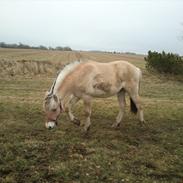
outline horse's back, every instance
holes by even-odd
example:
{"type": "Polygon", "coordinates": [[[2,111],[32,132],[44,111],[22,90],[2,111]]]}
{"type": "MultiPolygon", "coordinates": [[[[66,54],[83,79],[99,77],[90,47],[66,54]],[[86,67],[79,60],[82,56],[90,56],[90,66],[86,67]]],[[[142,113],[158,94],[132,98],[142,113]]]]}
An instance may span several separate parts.
{"type": "MultiPolygon", "coordinates": [[[[101,74],[105,76],[107,78],[119,77],[124,80],[135,78],[139,77],[140,72],[141,72],[139,68],[132,64],[126,61],[120,60],[116,61],[114,61],[106,63],[95,62],[93,61],[87,63],[86,65],[90,65],[93,69],[91,70],[97,73],[95,74],[101,74]]],[[[90,74],[89,72],[88,74],[90,74]]]]}
{"type": "Polygon", "coordinates": [[[125,84],[131,80],[136,77],[136,72],[138,72],[138,68],[131,64],[125,61],[117,61],[106,63],[102,63],[91,61],[84,63],[78,67],[78,71],[76,76],[75,74],[75,82],[76,86],[79,90],[87,93],[94,96],[100,96],[98,97],[105,96],[110,96],[115,94],[125,87],[125,84]]]}

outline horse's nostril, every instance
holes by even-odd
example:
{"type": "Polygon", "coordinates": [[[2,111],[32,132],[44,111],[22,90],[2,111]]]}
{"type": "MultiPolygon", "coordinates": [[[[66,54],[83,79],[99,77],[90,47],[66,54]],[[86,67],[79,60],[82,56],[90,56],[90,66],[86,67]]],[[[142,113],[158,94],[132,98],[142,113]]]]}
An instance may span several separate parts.
{"type": "Polygon", "coordinates": [[[48,129],[51,129],[55,127],[55,122],[51,121],[49,121],[46,126],[47,126],[48,129]]]}

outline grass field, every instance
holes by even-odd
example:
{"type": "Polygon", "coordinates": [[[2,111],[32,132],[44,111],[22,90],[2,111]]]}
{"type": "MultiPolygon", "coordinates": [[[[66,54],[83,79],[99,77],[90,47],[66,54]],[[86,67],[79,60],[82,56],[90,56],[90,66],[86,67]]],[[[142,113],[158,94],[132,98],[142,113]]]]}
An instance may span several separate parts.
{"type": "MultiPolygon", "coordinates": [[[[135,55],[117,54],[94,52],[70,52],[27,50],[5,49],[0,49],[0,141],[0,183],[27,183],[31,182],[40,183],[60,182],[73,183],[98,183],[102,182],[115,183],[125,182],[134,183],[183,183],[183,83],[172,78],[157,75],[149,73],[145,70],[145,63],[142,56],[135,55]],[[80,127],[75,126],[69,122],[68,116],[64,114],[60,117],[58,128],[50,131],[45,129],[44,124],[44,117],[42,109],[43,98],[46,90],[50,87],[57,70],[65,64],[77,59],[87,60],[91,59],[102,62],[122,59],[127,60],[141,68],[143,72],[143,81],[141,85],[141,95],[143,99],[144,112],[148,127],[143,127],[139,125],[137,117],[129,112],[129,103],[128,101],[124,120],[119,129],[115,130],[111,128],[118,112],[118,105],[115,97],[104,99],[96,99],[93,104],[92,121],[91,129],[87,135],[83,134],[80,127]],[[30,69],[31,65],[37,63],[41,64],[48,63],[36,72],[33,72],[34,68],[30,69]],[[28,63],[25,70],[25,62],[28,63]]],[[[75,112],[80,119],[82,119],[83,107],[80,102],[76,107],[75,112]]]]}

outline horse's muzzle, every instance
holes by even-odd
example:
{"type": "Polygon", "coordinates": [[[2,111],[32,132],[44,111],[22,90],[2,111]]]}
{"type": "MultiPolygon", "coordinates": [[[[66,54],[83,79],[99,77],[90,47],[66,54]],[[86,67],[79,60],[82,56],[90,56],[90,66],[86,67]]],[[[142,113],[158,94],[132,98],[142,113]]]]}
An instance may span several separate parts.
{"type": "Polygon", "coordinates": [[[45,127],[48,129],[52,129],[57,126],[57,122],[55,121],[50,121],[45,123],[45,127]]]}

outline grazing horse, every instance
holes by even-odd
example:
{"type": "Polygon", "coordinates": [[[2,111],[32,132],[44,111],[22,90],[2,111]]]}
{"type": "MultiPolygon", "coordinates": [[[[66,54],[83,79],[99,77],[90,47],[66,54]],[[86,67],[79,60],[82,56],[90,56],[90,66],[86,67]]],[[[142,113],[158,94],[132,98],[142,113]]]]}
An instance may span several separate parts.
{"type": "Polygon", "coordinates": [[[71,109],[73,105],[77,103],[81,98],[84,103],[85,116],[84,131],[87,131],[89,128],[91,123],[90,119],[91,113],[91,104],[92,98],[97,97],[101,98],[110,96],[117,95],[118,100],[119,104],[119,111],[115,123],[111,126],[115,127],[119,126],[124,114],[125,102],[125,93],[128,93],[131,103],[131,112],[138,113],[140,122],[144,122],[143,112],[141,104],[139,95],[139,91],[140,81],[142,77],[141,70],[135,66],[125,61],[116,61],[108,63],[102,63],[91,61],[84,62],[80,62],[76,61],[64,67],[60,72],[55,80],[52,85],[50,91],[46,93],[44,104],[44,108],[46,115],[46,128],[52,128],[57,125],[57,119],[60,113],[67,112],[71,121],[79,125],[80,123],[78,119],[74,116],[71,109]]]}

